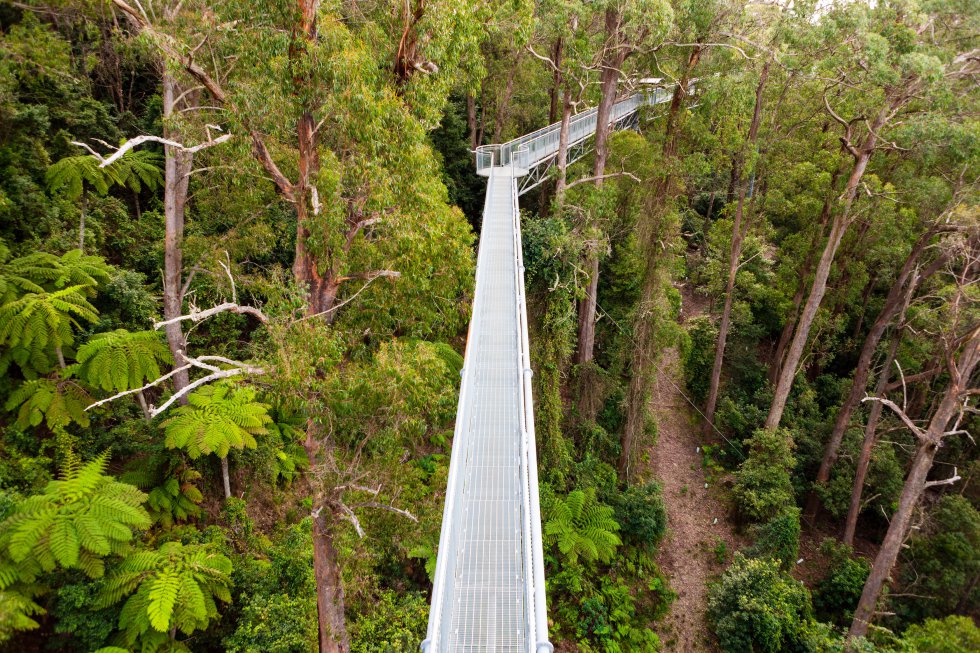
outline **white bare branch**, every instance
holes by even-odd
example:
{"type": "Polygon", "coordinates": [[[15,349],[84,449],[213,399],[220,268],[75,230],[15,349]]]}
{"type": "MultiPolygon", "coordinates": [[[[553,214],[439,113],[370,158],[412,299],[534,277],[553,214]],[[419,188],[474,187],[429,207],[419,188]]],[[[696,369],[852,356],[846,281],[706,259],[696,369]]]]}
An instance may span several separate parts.
{"type": "Polygon", "coordinates": [[[390,505],[376,502],[361,502],[363,503],[352,504],[351,508],[367,507],[380,509],[395,513],[405,517],[417,523],[418,519],[413,514],[406,510],[400,509],[390,505]]]}
{"type": "Polygon", "coordinates": [[[924,486],[926,488],[955,484],[957,482],[962,478],[957,474],[957,469],[955,466],[951,477],[945,479],[933,481],[926,482],[924,486]]]}
{"type": "Polygon", "coordinates": [[[240,305],[233,302],[227,302],[203,311],[192,310],[191,313],[166,320],[154,323],[154,329],[157,330],[167,325],[189,320],[195,323],[202,321],[212,316],[222,312],[229,311],[239,314],[249,314],[254,316],[263,323],[268,323],[269,319],[262,311],[254,307],[240,305]]]}
{"type": "Polygon", "coordinates": [[[902,408],[890,400],[883,398],[868,396],[861,401],[878,401],[892,410],[913,433],[917,438],[921,439],[925,438],[925,432],[911,420],[902,408]]]}
{"type": "Polygon", "coordinates": [[[351,508],[342,503],[338,503],[339,508],[343,513],[339,516],[343,519],[350,522],[361,539],[365,539],[366,535],[356,515],[351,508]]]}
{"type": "Polygon", "coordinates": [[[226,142],[232,138],[232,134],[226,134],[197,145],[189,147],[175,141],[151,135],[142,135],[134,137],[115,150],[109,157],[103,157],[86,144],[78,141],[72,141],[72,144],[85,148],[100,161],[99,167],[103,168],[111,165],[130,150],[146,142],[156,142],[191,153],[195,153],[204,149],[226,142]]]}

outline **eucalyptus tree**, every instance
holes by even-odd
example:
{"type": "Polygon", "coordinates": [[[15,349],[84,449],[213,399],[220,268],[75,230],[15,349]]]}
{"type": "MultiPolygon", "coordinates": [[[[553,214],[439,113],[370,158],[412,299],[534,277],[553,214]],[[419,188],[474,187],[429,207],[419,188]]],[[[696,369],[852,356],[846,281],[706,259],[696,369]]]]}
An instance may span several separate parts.
{"type": "Polygon", "coordinates": [[[844,189],[831,211],[830,230],[815,270],[809,293],[798,320],[775,384],[774,396],[765,424],[770,430],[778,427],[816,316],[827,289],[827,281],[843,237],[855,218],[855,207],[869,164],[878,152],[897,149],[892,132],[908,113],[938,108],[933,100],[946,84],[970,75],[955,20],[934,32],[947,10],[938,6],[928,6],[930,14],[902,4],[880,3],[874,6],[855,3],[835,6],[822,16],[817,25],[826,48],[827,56],[818,62],[811,76],[812,92],[840,131],[840,144],[849,160],[844,189]]]}

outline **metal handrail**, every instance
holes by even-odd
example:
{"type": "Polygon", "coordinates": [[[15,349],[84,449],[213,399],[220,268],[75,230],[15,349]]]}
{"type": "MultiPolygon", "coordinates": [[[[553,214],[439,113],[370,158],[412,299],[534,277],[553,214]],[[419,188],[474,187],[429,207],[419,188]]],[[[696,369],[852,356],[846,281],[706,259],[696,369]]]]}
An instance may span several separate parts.
{"type": "MultiPolygon", "coordinates": [[[[478,305],[477,296],[481,287],[479,283],[481,274],[479,250],[478,252],[475,279],[473,305],[474,309],[470,321],[464,355],[464,367],[460,370],[461,379],[460,392],[447,483],[446,502],[440,533],[439,550],[448,552],[456,550],[454,539],[455,508],[460,470],[466,459],[468,444],[465,409],[468,391],[472,381],[466,362],[472,361],[471,350],[478,338],[480,329],[480,319],[475,309],[478,305]]],[[[437,555],[430,618],[428,624],[426,638],[421,644],[421,651],[428,653],[433,642],[437,642],[442,634],[442,621],[444,606],[444,590],[449,564],[455,562],[449,555],[437,555]]],[[[484,214],[489,210],[492,195],[491,188],[494,181],[494,171],[493,159],[491,154],[490,170],[485,201],[484,214]]],[[[479,249],[483,249],[485,240],[481,239],[479,249]]]]}

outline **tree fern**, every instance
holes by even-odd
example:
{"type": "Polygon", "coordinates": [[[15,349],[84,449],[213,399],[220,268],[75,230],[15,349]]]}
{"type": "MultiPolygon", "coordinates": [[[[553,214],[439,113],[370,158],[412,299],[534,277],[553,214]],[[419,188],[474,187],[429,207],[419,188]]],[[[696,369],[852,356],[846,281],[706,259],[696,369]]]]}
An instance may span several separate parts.
{"type": "Polygon", "coordinates": [[[578,489],[570,493],[566,499],[556,498],[550,510],[544,529],[544,542],[549,545],[556,545],[561,553],[567,557],[570,562],[575,562],[580,557],[590,562],[596,561],[607,562],[612,559],[616,549],[622,542],[616,533],[620,527],[613,517],[614,512],[612,508],[597,501],[594,488],[583,491],[578,489]]]}
{"type": "Polygon", "coordinates": [[[73,285],[53,292],[29,293],[0,307],[0,345],[25,349],[34,356],[52,347],[61,359],[62,348],[74,342],[73,327],[79,327],[79,320],[94,322],[98,319],[96,308],[89,303],[84,294],[85,286],[73,285]]]}
{"type": "Polygon", "coordinates": [[[91,385],[107,391],[122,391],[141,387],[149,380],[158,378],[161,374],[160,366],[172,364],[173,358],[160,332],[132,332],[120,329],[111,332],[93,335],[84,345],[79,347],[76,358],[80,366],[77,374],[91,385]]]}
{"type": "Polygon", "coordinates": [[[86,183],[99,195],[105,195],[112,184],[121,183],[115,167],[100,168],[100,161],[92,155],[77,155],[63,158],[49,166],[45,176],[45,180],[49,190],[62,193],[69,199],[75,200],[81,197],[86,183]]]}
{"type": "Polygon", "coordinates": [[[155,190],[163,184],[164,179],[161,167],[164,162],[162,154],[148,150],[138,150],[134,149],[128,151],[125,155],[112,164],[109,168],[114,168],[116,176],[121,184],[125,185],[134,192],[140,192],[144,187],[148,190],[155,190]]]}
{"type": "Polygon", "coordinates": [[[270,435],[269,440],[274,449],[273,468],[273,482],[281,480],[289,484],[309,467],[309,460],[305,449],[300,443],[305,436],[304,432],[293,423],[294,420],[281,419],[272,423],[267,427],[270,435]]]}
{"type": "Polygon", "coordinates": [[[14,588],[0,590],[0,644],[8,640],[18,631],[35,629],[39,627],[39,623],[32,618],[45,613],[44,610],[28,596],[14,588]]]}
{"type": "Polygon", "coordinates": [[[42,378],[23,382],[8,398],[4,406],[7,411],[17,411],[16,425],[20,428],[35,427],[43,422],[52,430],[65,427],[74,422],[84,427],[88,426],[90,421],[85,409],[93,400],[91,396],[73,380],[58,378],[42,378]]]}
{"type": "Polygon", "coordinates": [[[184,464],[179,460],[168,459],[161,455],[136,461],[135,468],[121,475],[120,480],[131,484],[148,493],[147,508],[154,523],[169,529],[173,527],[175,523],[184,521],[200,513],[199,503],[203,500],[203,496],[195,484],[201,477],[200,473],[184,464]]]}
{"type": "Polygon", "coordinates": [[[161,636],[176,630],[187,635],[204,628],[218,615],[216,600],[231,602],[231,561],[209,545],[185,545],[179,542],[167,542],[155,551],[139,551],[128,556],[107,580],[96,603],[96,607],[107,607],[129,596],[120,612],[119,624],[122,644],[130,648],[138,642],[158,642],[161,636]]]}
{"type": "Polygon", "coordinates": [[[46,252],[38,252],[7,261],[7,252],[3,249],[0,253],[0,305],[6,304],[27,293],[39,293],[62,289],[69,286],[84,286],[86,295],[92,296],[98,286],[107,282],[111,279],[112,266],[108,265],[101,257],[83,254],[80,250],[72,250],[60,257],[46,252]]]}
{"type": "Polygon", "coordinates": [[[108,458],[103,455],[85,464],[70,464],[60,480],[50,481],[42,493],[28,498],[17,504],[12,513],[0,526],[0,555],[7,557],[15,565],[18,581],[31,583],[43,572],[50,572],[59,567],[80,569],[93,579],[103,574],[103,557],[126,552],[134,530],[148,528],[151,520],[142,506],[147,496],[131,485],[118,482],[104,474],[108,458]]]}
{"type": "Polygon", "coordinates": [[[217,384],[200,388],[189,396],[189,405],[178,408],[174,416],[164,422],[166,447],[185,449],[192,459],[204,454],[214,453],[224,459],[232,448],[256,448],[255,435],[267,432],[266,425],[272,421],[267,412],[268,406],[255,400],[255,390],[247,387],[237,387],[227,384],[217,384]]]}

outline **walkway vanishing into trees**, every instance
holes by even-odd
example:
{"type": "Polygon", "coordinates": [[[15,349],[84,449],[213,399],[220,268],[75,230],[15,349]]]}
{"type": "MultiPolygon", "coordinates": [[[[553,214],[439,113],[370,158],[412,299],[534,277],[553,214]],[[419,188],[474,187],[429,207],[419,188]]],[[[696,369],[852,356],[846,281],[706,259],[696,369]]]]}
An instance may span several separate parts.
{"type": "MultiPolygon", "coordinates": [[[[548,637],[529,348],[518,196],[545,181],[557,160],[561,125],[557,123],[501,145],[480,146],[476,153],[478,173],[489,178],[476,269],[476,288],[467,342],[427,634],[421,649],[427,653],[552,652],[548,637]]],[[[670,101],[671,91],[660,88],[637,93],[615,104],[609,122],[615,130],[636,127],[641,107],[670,101]]],[[[597,126],[596,108],[573,116],[568,129],[568,164],[586,155],[597,126]]]]}

